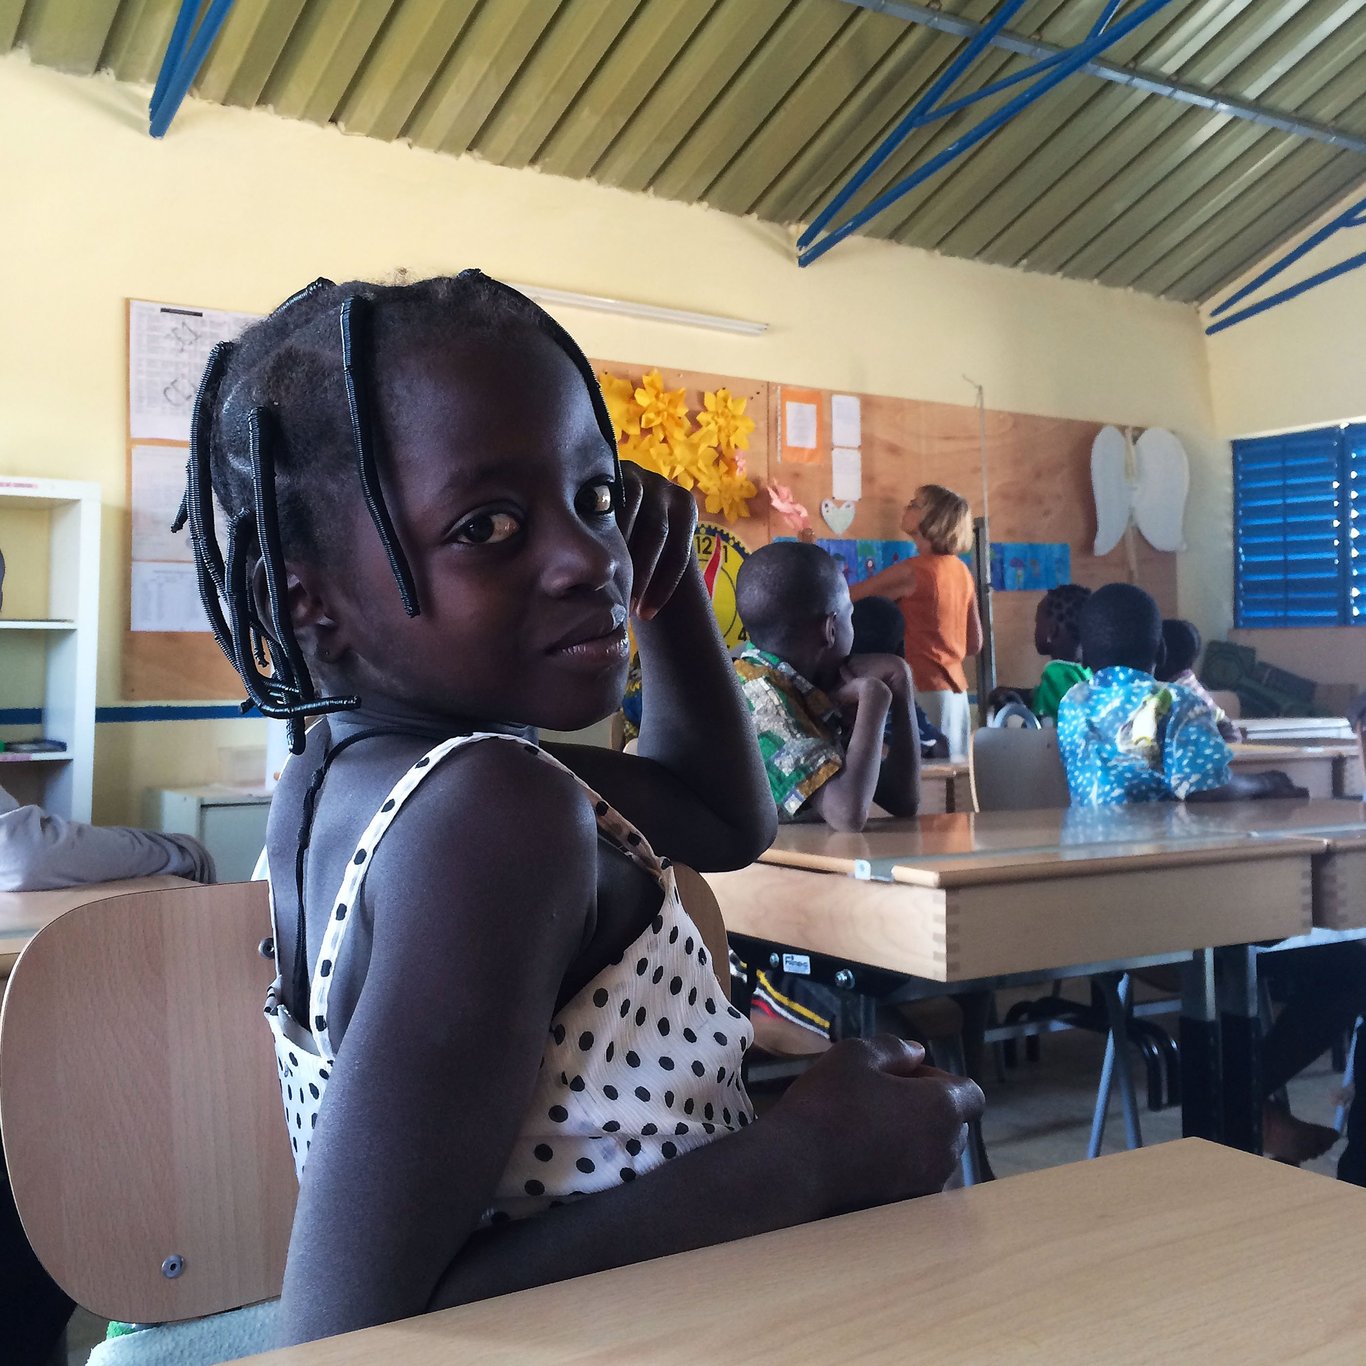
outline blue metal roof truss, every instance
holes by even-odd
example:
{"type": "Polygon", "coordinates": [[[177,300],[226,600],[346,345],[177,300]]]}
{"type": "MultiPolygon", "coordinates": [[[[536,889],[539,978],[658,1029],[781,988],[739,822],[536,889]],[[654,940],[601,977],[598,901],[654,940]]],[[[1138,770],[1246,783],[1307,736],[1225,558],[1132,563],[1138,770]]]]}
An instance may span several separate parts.
{"type": "Polygon", "coordinates": [[[1114,19],[1124,0],[1107,0],[1085,39],[1076,46],[1053,53],[1024,70],[947,104],[938,103],[1001,32],[1026,0],[1003,0],[987,22],[970,36],[965,47],[913,105],[883,141],[820,212],[797,241],[797,264],[806,266],[910,192],[974,148],[1032,104],[1165,7],[1171,0],[1146,0],[1121,19],[1114,19]],[[910,133],[1032,78],[1034,83],[981,121],[938,154],[835,227],[828,226],[910,133]]]}

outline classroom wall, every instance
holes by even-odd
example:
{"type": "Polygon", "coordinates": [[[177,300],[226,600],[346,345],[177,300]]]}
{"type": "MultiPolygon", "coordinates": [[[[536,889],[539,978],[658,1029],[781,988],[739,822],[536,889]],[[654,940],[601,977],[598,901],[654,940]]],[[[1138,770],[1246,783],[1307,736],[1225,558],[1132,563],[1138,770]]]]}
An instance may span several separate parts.
{"type": "MultiPolygon", "coordinates": [[[[382,276],[400,267],[419,275],[473,264],[515,280],[762,320],[771,325],[764,338],[747,338],[569,310],[560,315],[590,353],[674,367],[955,404],[974,401],[965,374],[982,385],[992,410],[1173,428],[1188,447],[1196,472],[1188,528],[1219,498],[1213,477],[1227,451],[1216,439],[1203,344],[1194,309],[1125,292],[944,258],[896,245],[853,239],[805,272],[794,266],[791,232],[698,207],[358,138],[257,112],[187,102],[164,142],[145,134],[147,90],[37,69],[18,53],[0,59],[0,182],[6,201],[7,325],[0,333],[0,471],[98,480],[105,499],[100,675],[101,705],[120,703],[119,649],[126,618],[126,297],[263,311],[314,276],[382,276]]],[[[260,744],[258,721],[114,723],[99,727],[97,818],[136,819],[143,787],[213,778],[218,748],[260,744]]],[[[1228,600],[1229,556],[1225,538],[1196,537],[1181,566],[1181,609],[1209,629],[1228,600]]]]}
{"type": "MultiPolygon", "coordinates": [[[[1362,337],[1366,308],[1366,268],[1357,269],[1207,339],[1211,389],[1217,435],[1225,439],[1366,419],[1366,337],[1362,337]]],[[[1329,629],[1234,631],[1230,638],[1257,648],[1261,659],[1325,683],[1366,687],[1366,629],[1346,627],[1329,629]]],[[[1341,232],[1315,248],[1254,298],[1291,286],[1364,250],[1361,230],[1341,232]]],[[[1231,509],[1231,463],[1225,458],[1204,469],[1202,482],[1210,495],[1231,509]]],[[[1287,245],[1294,246],[1363,196],[1360,188],[1287,245]]],[[[1284,253],[1280,250],[1218,296],[1217,302],[1284,253]]],[[[1226,615],[1232,625],[1231,585],[1226,615]]]]}

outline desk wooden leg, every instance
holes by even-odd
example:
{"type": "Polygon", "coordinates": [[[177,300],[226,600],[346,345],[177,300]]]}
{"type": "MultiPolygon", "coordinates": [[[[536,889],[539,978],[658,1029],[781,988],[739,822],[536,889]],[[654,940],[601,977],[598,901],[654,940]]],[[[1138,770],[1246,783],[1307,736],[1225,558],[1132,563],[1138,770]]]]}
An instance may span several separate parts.
{"type": "Polygon", "coordinates": [[[1262,1106],[1261,1027],[1257,983],[1256,948],[1249,944],[1216,949],[1218,999],[1220,1010],[1222,1087],[1223,1143],[1259,1154],[1262,1148],[1261,1116],[1262,1106]]]}

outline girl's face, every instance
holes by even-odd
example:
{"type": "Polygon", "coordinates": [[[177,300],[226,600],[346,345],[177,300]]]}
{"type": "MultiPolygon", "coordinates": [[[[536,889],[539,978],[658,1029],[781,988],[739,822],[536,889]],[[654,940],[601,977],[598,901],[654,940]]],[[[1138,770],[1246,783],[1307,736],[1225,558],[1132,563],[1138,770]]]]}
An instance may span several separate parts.
{"type": "Polygon", "coordinates": [[[354,500],[346,544],[354,548],[347,572],[324,580],[337,633],[328,645],[349,683],[368,705],[442,719],[515,722],[566,730],[584,727],[614,711],[624,691],[629,653],[626,626],[631,580],[630,558],[612,508],[614,466],[578,370],[551,340],[527,328],[506,337],[388,357],[376,386],[382,474],[387,498],[416,580],[421,615],[407,619],[375,529],[359,497],[354,500]]]}

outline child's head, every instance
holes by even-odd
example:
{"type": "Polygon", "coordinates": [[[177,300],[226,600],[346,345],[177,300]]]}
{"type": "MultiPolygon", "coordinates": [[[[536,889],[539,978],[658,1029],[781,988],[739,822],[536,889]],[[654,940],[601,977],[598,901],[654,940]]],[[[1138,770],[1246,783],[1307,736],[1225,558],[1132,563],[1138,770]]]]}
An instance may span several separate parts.
{"type": "Polygon", "coordinates": [[[1162,623],[1162,637],[1163,647],[1160,662],[1154,675],[1163,681],[1171,681],[1194,668],[1202,647],[1202,638],[1193,623],[1183,619],[1164,619],[1162,623]]]}
{"type": "Polygon", "coordinates": [[[751,640],[760,648],[783,659],[815,683],[828,682],[851,652],[853,640],[852,609],[847,584],[833,557],[816,545],[786,540],[761,547],[748,556],[738,572],[736,586],[737,608],[751,640]]]}
{"type": "Polygon", "coordinates": [[[903,514],[902,526],[906,533],[918,542],[923,542],[932,553],[946,555],[961,554],[971,549],[973,544],[973,527],[971,509],[966,499],[942,486],[930,484],[918,488],[903,514]]]}
{"type": "Polygon", "coordinates": [[[1160,655],[1162,638],[1162,617],[1154,598],[1134,585],[1114,583],[1095,590],[1082,608],[1079,621],[1083,664],[1095,671],[1119,665],[1151,674],[1160,655]]]}
{"type": "Polygon", "coordinates": [[[561,328],[531,301],[475,271],[405,286],[316,282],[212,357],[197,397],[186,504],[203,598],[216,634],[263,711],[295,718],[364,702],[395,714],[471,722],[508,720],[571,729],[611,712],[626,674],[625,617],[630,587],[630,562],[615,516],[619,481],[611,423],[587,361],[561,328]],[[227,514],[228,544],[220,550],[213,531],[214,502],[227,514]]]}
{"type": "Polygon", "coordinates": [[[905,641],[905,617],[896,602],[882,596],[865,597],[852,605],[853,642],[851,650],[852,654],[885,654],[904,655],[905,641]]]}
{"type": "Polygon", "coordinates": [[[1091,589],[1075,584],[1063,584],[1048,590],[1038,605],[1035,623],[1035,643],[1037,653],[1048,658],[1076,662],[1080,657],[1079,619],[1082,608],[1091,596],[1091,589]]]}

